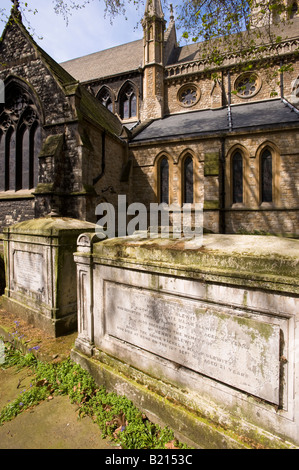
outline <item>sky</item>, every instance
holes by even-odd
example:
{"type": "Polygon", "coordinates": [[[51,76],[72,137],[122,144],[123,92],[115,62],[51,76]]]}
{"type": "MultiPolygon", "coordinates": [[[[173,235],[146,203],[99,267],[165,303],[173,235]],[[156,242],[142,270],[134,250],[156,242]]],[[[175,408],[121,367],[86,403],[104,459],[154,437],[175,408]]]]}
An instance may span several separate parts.
{"type": "MultiPolygon", "coordinates": [[[[54,12],[52,0],[28,0],[29,5],[38,9],[38,14],[26,13],[23,23],[27,27],[29,22],[31,27],[30,31],[37,43],[54,59],[60,63],[64,61],[123,44],[142,38],[142,27],[139,23],[144,13],[144,6],[139,6],[137,10],[135,5],[129,5],[126,13],[126,17],[121,15],[113,20],[113,24],[110,24],[110,17],[104,18],[104,4],[103,0],[94,0],[83,9],[73,12],[67,25],[63,17],[54,12]]],[[[5,8],[9,13],[12,5],[11,0],[1,0],[1,4],[0,9],[5,8]]],[[[164,6],[164,11],[165,19],[168,20],[168,11],[164,6]]],[[[4,28],[5,24],[3,22],[0,26],[1,32],[4,28]]],[[[21,0],[20,4],[26,3],[21,0]]]]}

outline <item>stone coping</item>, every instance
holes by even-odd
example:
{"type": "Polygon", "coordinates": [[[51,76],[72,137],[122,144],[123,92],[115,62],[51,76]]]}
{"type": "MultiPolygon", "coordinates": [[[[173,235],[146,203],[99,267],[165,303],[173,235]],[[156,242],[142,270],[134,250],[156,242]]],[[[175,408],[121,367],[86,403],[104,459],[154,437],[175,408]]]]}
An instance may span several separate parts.
{"type": "Polygon", "coordinates": [[[64,233],[81,233],[84,231],[91,231],[95,229],[95,224],[88,222],[66,217],[51,217],[47,217],[25,221],[3,228],[3,239],[5,240],[8,234],[36,235],[43,236],[57,236],[64,233]]]}
{"type": "Polygon", "coordinates": [[[251,287],[257,287],[257,282],[262,288],[281,291],[288,291],[299,294],[299,240],[269,236],[205,234],[201,245],[200,241],[183,239],[174,240],[165,238],[151,239],[144,239],[133,237],[108,239],[103,241],[94,243],[92,250],[93,258],[95,263],[110,264],[135,268],[134,265],[138,265],[138,269],[143,269],[196,278],[200,277],[204,280],[239,283],[242,279],[251,287]]]}

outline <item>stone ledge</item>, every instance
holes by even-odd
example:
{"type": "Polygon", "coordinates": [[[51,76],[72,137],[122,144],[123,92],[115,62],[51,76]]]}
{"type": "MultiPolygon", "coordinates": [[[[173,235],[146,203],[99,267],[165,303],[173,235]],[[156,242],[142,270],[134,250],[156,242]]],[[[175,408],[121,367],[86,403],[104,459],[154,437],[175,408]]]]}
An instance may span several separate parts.
{"type": "MultiPolygon", "coordinates": [[[[279,438],[268,433],[248,427],[248,436],[245,431],[239,435],[235,432],[216,423],[197,413],[176,400],[171,385],[155,379],[99,351],[97,358],[88,356],[75,347],[71,351],[71,359],[78,363],[93,376],[96,382],[110,391],[127,396],[139,409],[146,413],[150,420],[157,423],[161,426],[168,426],[176,430],[175,435],[180,441],[198,449],[251,449],[262,448],[266,449],[275,448],[296,448],[293,444],[283,441],[279,438]],[[255,434],[255,438],[251,437],[255,434]]],[[[240,423],[244,430],[246,425],[240,423]]]]}

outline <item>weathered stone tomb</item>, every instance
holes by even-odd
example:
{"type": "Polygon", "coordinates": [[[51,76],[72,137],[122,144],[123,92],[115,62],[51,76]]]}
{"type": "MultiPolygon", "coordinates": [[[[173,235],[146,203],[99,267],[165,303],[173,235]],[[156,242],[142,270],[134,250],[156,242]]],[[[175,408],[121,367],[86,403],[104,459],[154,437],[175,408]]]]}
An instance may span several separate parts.
{"type": "Polygon", "coordinates": [[[2,304],[10,311],[25,318],[28,322],[40,328],[54,336],[60,336],[76,329],[77,321],[76,274],[76,268],[73,257],[73,253],[76,248],[76,241],[80,233],[88,231],[94,231],[94,224],[74,219],[57,217],[48,217],[21,222],[10,227],[5,228],[3,237],[6,269],[6,286],[2,304]]]}
{"type": "Polygon", "coordinates": [[[199,447],[212,448],[257,446],[274,447],[299,446],[298,327],[299,241],[262,236],[204,235],[202,246],[190,240],[144,239],[133,237],[111,239],[100,242],[88,233],[79,237],[76,255],[78,291],[78,336],[71,356],[90,370],[97,380],[111,389],[128,396],[154,419],[159,420],[177,429],[179,437],[187,438],[199,447]]]}

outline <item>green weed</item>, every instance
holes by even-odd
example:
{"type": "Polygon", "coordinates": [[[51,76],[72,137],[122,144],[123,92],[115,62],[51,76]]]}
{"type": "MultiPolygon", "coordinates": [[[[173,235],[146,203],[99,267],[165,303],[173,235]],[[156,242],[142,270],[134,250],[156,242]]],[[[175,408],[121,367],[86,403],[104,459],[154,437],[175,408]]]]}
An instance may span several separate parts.
{"type": "Polygon", "coordinates": [[[108,437],[117,443],[124,449],[162,449],[169,445],[175,448],[188,448],[183,444],[179,443],[175,438],[173,431],[167,427],[163,428],[153,423],[124,396],[120,396],[112,392],[107,392],[104,387],[98,387],[91,375],[80,366],[69,359],[59,363],[50,363],[38,361],[32,353],[24,354],[8,344],[6,347],[4,368],[15,366],[19,369],[23,367],[28,367],[32,369],[33,379],[30,387],[26,390],[13,402],[0,411],[0,424],[12,419],[21,412],[55,395],[68,395],[71,402],[78,404],[78,417],[89,416],[98,425],[104,437],[108,437]]]}

